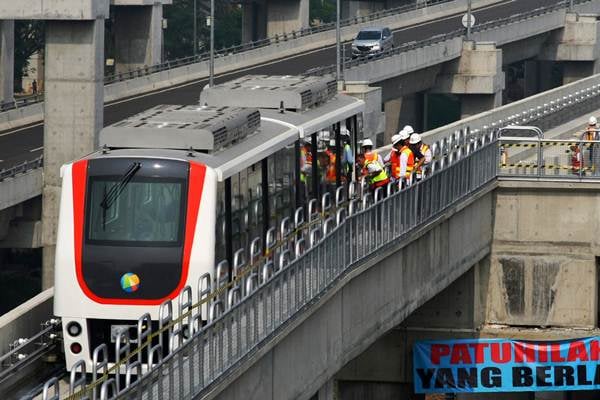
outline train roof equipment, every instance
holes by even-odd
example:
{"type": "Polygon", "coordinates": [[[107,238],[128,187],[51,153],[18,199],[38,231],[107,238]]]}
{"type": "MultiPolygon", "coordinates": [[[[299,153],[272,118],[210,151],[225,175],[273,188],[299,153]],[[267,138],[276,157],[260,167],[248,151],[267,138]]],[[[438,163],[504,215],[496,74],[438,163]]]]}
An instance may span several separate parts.
{"type": "Polygon", "coordinates": [[[249,76],[204,89],[200,98],[206,100],[200,105],[177,106],[173,105],[160,105],[104,128],[100,133],[100,146],[106,148],[116,156],[152,156],[156,157],[192,159],[202,163],[215,170],[219,181],[224,180],[298,140],[317,132],[328,129],[334,124],[364,111],[366,105],[362,100],[343,94],[337,94],[337,87],[330,78],[283,76],[272,77],[260,76],[249,76]],[[280,108],[280,101],[284,101],[284,107],[280,108]]]}
{"type": "Polygon", "coordinates": [[[116,123],[103,129],[100,134],[100,144],[109,148],[154,148],[187,150],[191,149],[196,151],[217,152],[254,134],[261,127],[260,112],[255,108],[242,108],[191,106],[160,105],[116,123]]]}
{"type": "Polygon", "coordinates": [[[304,111],[318,106],[331,100],[337,93],[337,83],[335,79],[330,77],[302,76],[296,76],[286,75],[282,76],[248,75],[210,87],[205,87],[200,96],[200,104],[217,106],[252,107],[267,109],[278,109],[304,111]]]}

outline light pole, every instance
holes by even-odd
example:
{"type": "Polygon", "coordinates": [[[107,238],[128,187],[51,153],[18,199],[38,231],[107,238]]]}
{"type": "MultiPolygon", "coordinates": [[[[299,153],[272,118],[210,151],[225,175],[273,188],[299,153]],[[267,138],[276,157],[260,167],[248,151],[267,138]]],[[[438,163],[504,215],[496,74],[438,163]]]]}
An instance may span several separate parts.
{"type": "Polygon", "coordinates": [[[341,71],[341,43],[340,20],[340,0],[336,0],[336,79],[338,83],[343,79],[341,71]]]}
{"type": "Polygon", "coordinates": [[[569,0],[569,6],[568,11],[571,12],[573,11],[573,0],[569,0]]]}
{"type": "Polygon", "coordinates": [[[214,13],[215,1],[211,0],[210,5],[210,17],[209,21],[210,27],[210,51],[209,72],[209,87],[213,87],[214,83],[214,13]]]}
{"type": "Polygon", "coordinates": [[[470,41],[471,39],[471,35],[472,7],[472,0],[468,0],[467,13],[467,41],[470,41]]]}
{"type": "Polygon", "coordinates": [[[197,43],[198,45],[197,36],[197,0],[193,0],[193,55],[197,57],[197,43]]]}

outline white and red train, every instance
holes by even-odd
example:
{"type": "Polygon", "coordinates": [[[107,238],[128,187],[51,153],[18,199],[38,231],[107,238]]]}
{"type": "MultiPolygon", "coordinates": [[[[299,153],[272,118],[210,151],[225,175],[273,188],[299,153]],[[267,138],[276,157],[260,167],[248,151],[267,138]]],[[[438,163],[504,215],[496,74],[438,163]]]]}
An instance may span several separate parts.
{"type": "Polygon", "coordinates": [[[217,86],[202,106],[160,106],[104,129],[99,137],[102,149],[62,167],[62,185],[55,267],[55,315],[61,316],[67,369],[82,359],[90,372],[94,348],[103,343],[108,344],[110,361],[114,361],[114,343],[116,331],[130,327],[134,336],[138,317],[147,312],[156,326],[160,304],[166,300],[176,298],[186,285],[195,287],[203,273],[213,274],[218,261],[231,258],[234,251],[244,247],[303,203],[306,193],[312,197],[318,185],[305,188],[299,172],[299,146],[302,139],[311,136],[315,145],[320,133],[326,130],[333,132],[345,124],[351,133],[354,141],[360,139],[364,103],[352,97],[336,94],[330,81],[315,79],[280,77],[297,92],[297,104],[286,88],[284,105],[271,85],[257,91],[261,77],[256,77],[245,87],[238,85],[236,90],[253,91],[249,101],[261,108],[248,108],[239,92],[223,98],[221,92],[229,87],[217,86]],[[311,90],[312,99],[307,100],[307,90],[311,90]]]}

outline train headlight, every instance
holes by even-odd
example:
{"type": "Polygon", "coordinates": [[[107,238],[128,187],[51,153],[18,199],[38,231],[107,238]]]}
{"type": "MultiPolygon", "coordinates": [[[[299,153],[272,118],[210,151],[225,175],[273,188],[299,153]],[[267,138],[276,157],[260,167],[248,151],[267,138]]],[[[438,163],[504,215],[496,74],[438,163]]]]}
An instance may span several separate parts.
{"type": "Polygon", "coordinates": [[[76,337],[81,334],[82,330],[81,325],[77,322],[73,322],[75,321],[71,322],[67,325],[67,331],[70,336],[75,337],[76,337]]]}
{"type": "Polygon", "coordinates": [[[80,343],[79,343],[76,342],[71,344],[70,349],[73,354],[78,354],[82,351],[82,347],[80,343]]]}

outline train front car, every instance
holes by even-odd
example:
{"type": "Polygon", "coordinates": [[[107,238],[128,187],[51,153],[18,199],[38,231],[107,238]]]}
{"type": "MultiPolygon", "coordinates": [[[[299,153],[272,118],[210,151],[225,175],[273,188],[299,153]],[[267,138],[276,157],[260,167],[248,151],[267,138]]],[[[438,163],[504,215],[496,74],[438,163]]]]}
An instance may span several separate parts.
{"type": "Polygon", "coordinates": [[[116,361],[115,341],[120,331],[127,330],[132,343],[137,341],[138,318],[145,313],[150,313],[153,331],[157,331],[160,305],[166,300],[176,298],[185,286],[194,287],[192,301],[198,301],[196,288],[202,275],[214,272],[217,183],[217,172],[201,157],[217,148],[218,139],[225,143],[223,132],[240,134],[231,124],[256,120],[257,110],[217,111],[210,109],[189,109],[173,106],[159,107],[103,130],[99,138],[106,148],[62,168],[62,190],[57,239],[54,311],[63,321],[64,352],[68,371],[79,361],[84,359],[87,371],[91,371],[94,348],[106,343],[109,363],[116,361]],[[177,122],[164,122],[166,118],[186,120],[186,116],[202,122],[193,125],[189,137],[177,122]]]}

